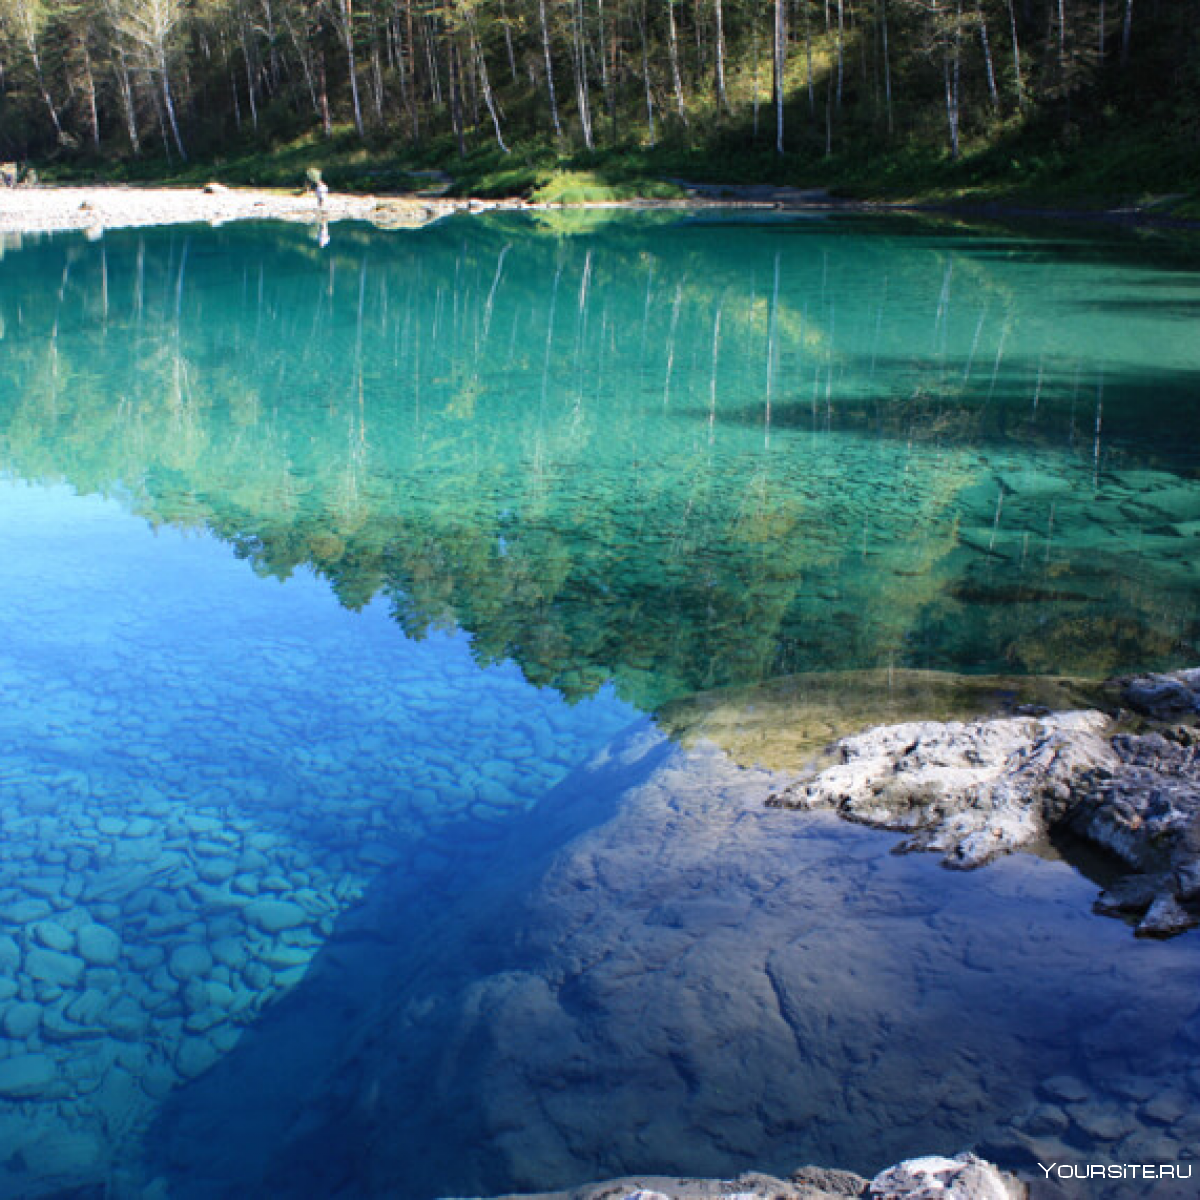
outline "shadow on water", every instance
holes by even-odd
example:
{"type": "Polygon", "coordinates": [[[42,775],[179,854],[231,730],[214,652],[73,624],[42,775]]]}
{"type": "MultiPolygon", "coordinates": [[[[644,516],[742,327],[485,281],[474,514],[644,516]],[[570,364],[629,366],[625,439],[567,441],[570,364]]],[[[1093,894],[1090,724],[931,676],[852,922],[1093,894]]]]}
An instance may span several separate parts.
{"type": "MultiPolygon", "coordinates": [[[[384,1193],[365,1189],[381,1165],[399,1173],[386,1187],[409,1200],[436,1196],[462,1179],[502,1181],[504,1167],[490,1147],[488,1121],[470,1087],[446,1095],[445,1068],[470,1050],[453,1044],[461,999],[475,981],[527,965],[519,937],[523,903],[558,851],[582,832],[611,818],[620,792],[645,780],[669,752],[662,742],[627,768],[609,769],[595,788],[582,772],[572,776],[499,836],[471,820],[446,828],[431,842],[412,845],[403,865],[379,876],[359,905],[342,915],[300,985],[245,1033],[237,1048],[206,1074],[171,1095],[146,1138],[148,1174],[167,1179],[171,1196],[198,1198],[232,1194],[352,1196],[384,1193]],[[397,1009],[416,1034],[389,1041],[397,1009]],[[375,1128],[380,1113],[401,1117],[393,1127],[375,1128]],[[391,1094],[372,1096],[385,1076],[391,1094]]],[[[647,734],[649,723],[641,721],[626,738],[647,734]]]]}
{"type": "Polygon", "coordinates": [[[1160,1126],[1139,1116],[1139,1080],[1196,1103],[1187,1047],[1200,1043],[1200,1015],[1191,986],[1195,939],[1139,947],[1121,925],[1089,914],[1093,886],[1062,864],[1020,855],[969,875],[941,870],[929,856],[887,855],[895,837],[845,826],[830,817],[764,810],[769,776],[736,771],[710,749],[674,750],[640,731],[615,743],[608,767],[575,773],[489,851],[470,850],[468,828],[453,859],[440,871],[379,879],[362,908],[344,918],[303,984],[210,1073],[170,1096],[149,1138],[151,1173],[165,1177],[173,1195],[402,1196],[407,1200],[552,1188],[639,1171],[726,1177],[753,1166],[782,1174],[806,1161],[870,1172],[912,1153],[951,1153],[984,1141],[1006,1162],[1032,1167],[1031,1154],[1068,1152],[1086,1161],[1135,1153],[1180,1154],[1160,1126]],[[1056,1143],[1039,1132],[1053,1081],[1068,1074],[1078,1094],[1056,1143]],[[1087,1133],[1092,1108],[1122,1123],[1119,1147],[1087,1133]]]}

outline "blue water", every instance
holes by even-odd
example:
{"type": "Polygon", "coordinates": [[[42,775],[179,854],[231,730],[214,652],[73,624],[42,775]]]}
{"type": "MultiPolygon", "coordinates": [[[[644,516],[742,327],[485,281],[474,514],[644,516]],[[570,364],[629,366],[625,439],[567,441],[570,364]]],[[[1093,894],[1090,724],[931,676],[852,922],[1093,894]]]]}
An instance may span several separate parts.
{"type": "Polygon", "coordinates": [[[1200,343],[1188,336],[1199,275],[1185,250],[892,227],[631,222],[543,229],[522,221],[459,223],[408,237],[339,230],[325,253],[294,229],[180,230],[36,240],[7,250],[0,285],[0,696],[0,1195],[44,1196],[77,1186],[122,1195],[484,1195],[641,1171],[718,1174],[819,1162],[871,1172],[904,1155],[979,1146],[1017,1164],[1041,1153],[1172,1162],[1196,1144],[1196,938],[1149,946],[1089,911],[1096,887],[1062,862],[1020,857],[966,877],[890,851],[894,838],[761,806],[769,781],[664,744],[632,756],[660,704],[720,684],[752,685],[782,674],[886,665],[1091,673],[1195,659],[1199,497],[1194,440],[1200,343]]]}

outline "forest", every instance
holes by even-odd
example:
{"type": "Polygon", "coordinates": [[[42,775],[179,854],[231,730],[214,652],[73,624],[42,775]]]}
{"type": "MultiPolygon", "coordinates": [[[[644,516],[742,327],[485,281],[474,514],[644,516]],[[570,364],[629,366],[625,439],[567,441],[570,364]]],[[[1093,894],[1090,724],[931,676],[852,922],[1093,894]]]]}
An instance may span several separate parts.
{"type": "MultiPolygon", "coordinates": [[[[1196,193],[1200,156],[1200,2],[1196,0],[0,0],[0,156],[47,171],[144,171],[149,178],[245,161],[264,163],[285,148],[305,148],[286,162],[356,161],[373,167],[358,184],[381,191],[382,161],[424,166],[476,162],[475,180],[498,190],[527,190],[538,164],[592,165],[636,160],[638,167],[730,178],[825,179],[899,187],[932,170],[961,183],[986,177],[1015,182],[1075,173],[1083,190],[1196,193]]],[[[245,182],[289,182],[266,175],[245,182]]]]}

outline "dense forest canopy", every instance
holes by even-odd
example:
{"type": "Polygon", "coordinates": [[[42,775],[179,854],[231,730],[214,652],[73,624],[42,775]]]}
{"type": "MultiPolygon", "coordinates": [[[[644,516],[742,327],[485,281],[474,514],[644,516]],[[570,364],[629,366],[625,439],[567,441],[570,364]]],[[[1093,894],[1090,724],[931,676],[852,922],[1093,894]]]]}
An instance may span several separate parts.
{"type": "Polygon", "coordinates": [[[1028,127],[1051,128],[1056,145],[1086,142],[1115,122],[1141,129],[1186,161],[1200,150],[1200,9],[1198,0],[0,0],[0,154],[15,159],[153,156],[180,162],[215,157],[233,145],[265,145],[340,128],[394,150],[465,152],[488,143],[499,153],[536,139],[563,150],[666,142],[727,145],[818,156],[851,146],[928,145],[955,159],[973,144],[1005,145],[1028,127]]]}

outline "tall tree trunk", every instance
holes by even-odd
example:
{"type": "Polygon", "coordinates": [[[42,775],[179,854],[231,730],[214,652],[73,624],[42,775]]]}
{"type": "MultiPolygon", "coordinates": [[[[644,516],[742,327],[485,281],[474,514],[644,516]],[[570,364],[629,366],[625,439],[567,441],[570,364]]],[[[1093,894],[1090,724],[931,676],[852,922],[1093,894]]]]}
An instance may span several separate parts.
{"type": "Polygon", "coordinates": [[[84,75],[87,95],[88,115],[92,144],[95,151],[99,152],[101,145],[100,125],[95,82],[87,41],[86,32],[81,41],[84,66],[84,75]]]}
{"type": "Polygon", "coordinates": [[[585,146],[589,151],[594,149],[587,71],[586,46],[582,0],[574,0],[572,16],[573,56],[575,76],[577,103],[585,146]]]}
{"type": "Polygon", "coordinates": [[[642,60],[642,70],[647,117],[649,146],[653,147],[656,143],[655,113],[649,61],[648,46],[646,0],[642,0],[639,16],[639,24],[641,40],[642,60]]]}
{"type": "Polygon", "coordinates": [[[243,7],[240,14],[240,38],[247,82],[248,100],[251,112],[253,129],[257,132],[258,126],[258,119],[256,89],[256,73],[254,67],[248,34],[246,13],[243,7]]]}
{"type": "Polygon", "coordinates": [[[447,52],[451,116],[453,128],[457,142],[459,157],[465,158],[466,152],[461,94],[461,76],[454,41],[447,37],[447,52]]]}
{"type": "Polygon", "coordinates": [[[678,114],[685,127],[688,123],[682,85],[679,58],[677,27],[675,19],[675,0],[666,0],[668,19],[669,43],[669,58],[678,114]]]}
{"type": "Polygon", "coordinates": [[[1015,10],[1014,0],[1007,0],[1009,13],[1012,44],[1016,94],[1019,112],[1025,109],[1025,92],[1022,72],[1020,46],[1015,10]]]}
{"type": "Polygon", "coordinates": [[[563,136],[555,90],[551,45],[546,6],[546,0],[539,0],[539,14],[546,79],[551,116],[556,137],[561,140],[563,136]]]}
{"type": "Polygon", "coordinates": [[[134,97],[129,67],[122,42],[118,39],[116,43],[118,74],[118,87],[132,153],[136,156],[140,155],[140,139],[137,127],[134,97]]]}
{"type": "Polygon", "coordinates": [[[784,154],[784,76],[786,64],[785,23],[784,0],[774,0],[773,53],[773,99],[775,111],[776,137],[776,153],[784,154]]]}
{"type": "Polygon", "coordinates": [[[982,0],[976,0],[976,8],[982,47],[984,55],[987,81],[990,99],[993,109],[998,113],[1001,106],[990,43],[988,28],[982,5],[982,0]]]}
{"type": "Polygon", "coordinates": [[[1134,0],[1126,0],[1123,19],[1120,58],[1121,67],[1125,68],[1128,64],[1130,52],[1132,15],[1134,0]]]}
{"type": "Polygon", "coordinates": [[[886,0],[881,0],[881,17],[882,51],[884,72],[885,100],[887,130],[890,137],[894,134],[892,82],[890,62],[889,30],[887,16],[887,5],[886,0]]]}
{"type": "Polygon", "coordinates": [[[319,50],[315,63],[315,73],[317,83],[323,134],[327,138],[331,138],[333,133],[331,109],[328,96],[327,75],[324,52],[319,50]]]}
{"type": "Polygon", "coordinates": [[[365,135],[358,84],[353,19],[352,0],[340,0],[341,32],[347,55],[347,65],[351,90],[355,127],[360,139],[365,135]]]}
{"type": "Polygon", "coordinates": [[[473,15],[470,19],[470,35],[479,72],[481,86],[486,107],[492,122],[498,147],[506,154],[510,152],[503,139],[500,122],[487,71],[486,63],[473,15]]]}
{"type": "Polygon", "coordinates": [[[161,74],[163,99],[170,128],[178,152],[181,159],[186,162],[188,158],[179,130],[174,103],[170,88],[169,71],[165,51],[161,49],[159,57],[159,67],[161,74]]]}
{"type": "Polygon", "coordinates": [[[960,141],[959,137],[960,117],[961,34],[962,30],[961,9],[961,0],[956,0],[956,21],[953,38],[947,42],[944,53],[943,63],[946,107],[952,159],[956,161],[960,158],[960,141]]]}
{"type": "Polygon", "coordinates": [[[58,112],[49,90],[45,78],[35,32],[31,27],[26,34],[26,41],[40,94],[49,114],[55,130],[57,140],[61,140],[64,132],[58,112]]]}
{"type": "Polygon", "coordinates": [[[844,54],[845,38],[844,15],[844,0],[837,0],[837,76],[836,107],[839,114],[842,107],[844,74],[844,54]]]}
{"type": "MultiPolygon", "coordinates": [[[[717,101],[721,110],[728,111],[729,107],[726,90],[725,67],[725,41],[723,17],[723,5],[722,0],[714,0],[715,32],[715,48],[716,52],[715,75],[717,101]]],[[[755,100],[755,108],[757,113],[757,90],[755,100]]],[[[755,65],[757,71],[757,60],[755,65]]]]}

